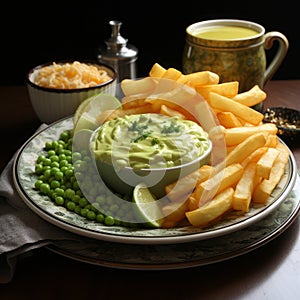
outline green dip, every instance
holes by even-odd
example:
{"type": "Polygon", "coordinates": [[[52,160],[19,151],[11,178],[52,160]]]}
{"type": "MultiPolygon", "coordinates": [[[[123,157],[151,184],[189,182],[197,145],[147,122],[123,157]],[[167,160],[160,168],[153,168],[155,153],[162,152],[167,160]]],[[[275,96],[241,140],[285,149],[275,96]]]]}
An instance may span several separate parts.
{"type": "Polygon", "coordinates": [[[129,166],[135,169],[143,169],[173,167],[190,162],[198,158],[209,148],[210,144],[207,133],[195,122],[188,120],[183,120],[177,117],[171,117],[163,115],[151,113],[144,114],[130,115],[118,118],[105,122],[97,131],[93,146],[96,162],[97,160],[112,164],[118,169],[129,166]]]}

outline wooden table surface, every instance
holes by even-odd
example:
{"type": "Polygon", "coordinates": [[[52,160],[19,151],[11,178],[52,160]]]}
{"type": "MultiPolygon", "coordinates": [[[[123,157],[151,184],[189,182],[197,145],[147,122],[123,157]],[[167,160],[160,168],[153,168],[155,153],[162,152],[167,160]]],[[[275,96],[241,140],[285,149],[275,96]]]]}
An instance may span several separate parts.
{"type": "MultiPolygon", "coordinates": [[[[234,258],[204,266],[173,270],[135,270],[117,269],[80,262],[54,253],[44,248],[36,250],[19,260],[12,281],[6,284],[0,284],[0,299],[6,300],[15,299],[140,299],[278,299],[300,299],[300,216],[280,235],[259,248],[234,258]]],[[[0,171],[3,169],[17,149],[31,136],[41,123],[37,118],[31,106],[25,86],[1,86],[0,91],[1,106],[0,115],[0,130],[2,143],[0,149],[0,171]]],[[[300,80],[279,80],[269,82],[265,88],[268,95],[264,107],[283,106],[300,109],[300,80]]],[[[287,144],[294,154],[299,171],[300,162],[300,149],[299,140],[287,144]]]]}

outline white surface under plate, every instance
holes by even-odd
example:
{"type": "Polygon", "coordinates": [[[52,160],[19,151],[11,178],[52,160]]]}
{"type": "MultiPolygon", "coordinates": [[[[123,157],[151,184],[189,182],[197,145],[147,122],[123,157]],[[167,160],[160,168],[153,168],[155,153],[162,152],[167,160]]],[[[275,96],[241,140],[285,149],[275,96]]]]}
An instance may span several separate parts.
{"type": "Polygon", "coordinates": [[[106,241],[131,244],[170,244],[191,242],[214,238],[229,234],[247,227],[265,218],[271,213],[275,211],[291,192],[295,184],[297,176],[297,166],[293,155],[290,151],[290,157],[283,177],[273,192],[266,205],[250,209],[249,212],[243,215],[225,218],[213,226],[203,229],[190,226],[168,229],[158,229],[130,228],[122,226],[108,226],[92,221],[86,219],[73,212],[69,211],[63,207],[55,205],[47,196],[43,196],[34,189],[34,185],[37,178],[34,173],[36,158],[42,153],[46,141],[53,140],[58,140],[60,134],[65,130],[72,129],[73,123],[72,118],[67,118],[54,123],[32,136],[22,147],[18,153],[14,163],[14,182],[18,192],[26,204],[36,213],[44,219],[53,224],[61,228],[85,237],[106,241]]]}

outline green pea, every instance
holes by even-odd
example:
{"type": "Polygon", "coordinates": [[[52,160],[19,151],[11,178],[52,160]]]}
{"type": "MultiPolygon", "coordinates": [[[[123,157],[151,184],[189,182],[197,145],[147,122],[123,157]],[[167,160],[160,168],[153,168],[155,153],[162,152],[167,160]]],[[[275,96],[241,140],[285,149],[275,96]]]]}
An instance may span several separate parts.
{"type": "Polygon", "coordinates": [[[80,214],[81,210],[81,207],[78,205],[76,205],[74,209],[74,212],[78,214],[80,214]]]}
{"type": "Polygon", "coordinates": [[[43,169],[44,171],[43,166],[41,163],[39,163],[35,165],[35,172],[36,174],[40,174],[43,173],[43,169]]]}
{"type": "Polygon", "coordinates": [[[113,217],[111,216],[106,216],[104,220],[104,222],[105,224],[110,226],[113,225],[114,225],[115,221],[113,217]]]}
{"type": "Polygon", "coordinates": [[[56,152],[60,154],[62,154],[64,149],[64,145],[63,145],[59,143],[58,143],[56,148],[56,152]]]}
{"type": "Polygon", "coordinates": [[[44,174],[44,175],[45,180],[48,180],[49,179],[51,175],[51,171],[53,170],[50,169],[46,169],[43,174],[44,174]]]}
{"type": "Polygon", "coordinates": [[[65,172],[64,172],[67,177],[71,178],[74,174],[74,170],[71,168],[67,168],[65,172]]]}
{"type": "Polygon", "coordinates": [[[64,198],[61,196],[57,196],[55,199],[55,203],[58,205],[64,205],[64,198]]]}
{"type": "Polygon", "coordinates": [[[79,152],[74,152],[72,156],[73,162],[78,161],[76,160],[81,160],[82,158],[81,153],[79,152]]]}
{"type": "Polygon", "coordinates": [[[52,150],[48,150],[47,154],[48,152],[48,156],[51,160],[51,157],[56,157],[57,156],[55,150],[51,149],[52,150]]]}
{"type": "Polygon", "coordinates": [[[82,196],[80,196],[76,194],[72,196],[71,199],[74,203],[79,203],[79,201],[81,197],[82,196]]]}
{"type": "Polygon", "coordinates": [[[52,167],[51,170],[51,174],[55,176],[56,173],[59,172],[60,172],[60,168],[58,167],[52,167]]]}
{"type": "Polygon", "coordinates": [[[44,181],[40,186],[40,191],[44,194],[48,194],[50,190],[50,185],[48,183],[44,183],[44,181]]]}
{"type": "Polygon", "coordinates": [[[35,188],[39,190],[40,190],[40,187],[43,182],[42,180],[37,180],[35,183],[35,188]]]}
{"type": "Polygon", "coordinates": [[[59,162],[55,161],[53,161],[50,166],[52,168],[59,168],[60,166],[59,162]]]}
{"type": "Polygon", "coordinates": [[[43,165],[46,166],[50,166],[51,164],[51,160],[49,158],[45,158],[43,161],[43,165]]]}
{"type": "Polygon", "coordinates": [[[64,160],[60,160],[59,165],[60,163],[60,167],[67,166],[68,166],[69,163],[68,162],[66,159],[62,159],[64,160]]]}
{"type": "Polygon", "coordinates": [[[52,149],[53,147],[53,142],[50,141],[46,141],[45,144],[45,148],[48,149],[52,149]]]}
{"type": "Polygon", "coordinates": [[[64,196],[64,189],[60,188],[55,188],[55,193],[56,191],[57,195],[62,196],[64,196]]]}
{"type": "Polygon", "coordinates": [[[60,182],[57,180],[52,180],[50,184],[51,188],[54,189],[61,187],[60,186],[60,182]]]}
{"type": "Polygon", "coordinates": [[[72,164],[72,156],[70,155],[66,155],[66,160],[67,160],[69,164],[72,164]]]}
{"type": "Polygon", "coordinates": [[[72,157],[72,151],[69,149],[65,149],[63,150],[63,154],[65,154],[68,158],[68,156],[72,157]]]}
{"type": "Polygon", "coordinates": [[[88,203],[88,201],[85,197],[81,197],[79,201],[80,208],[81,207],[85,207],[88,203]]]}
{"type": "Polygon", "coordinates": [[[65,147],[65,140],[64,142],[61,138],[60,140],[59,138],[58,143],[64,147],[65,147]]]}
{"type": "Polygon", "coordinates": [[[43,171],[44,173],[47,169],[51,169],[50,165],[46,165],[48,166],[43,166],[43,171]]]}
{"type": "Polygon", "coordinates": [[[96,213],[94,211],[90,210],[89,210],[86,215],[86,216],[89,220],[93,220],[96,219],[96,213]]]}
{"type": "Polygon", "coordinates": [[[63,172],[59,171],[54,174],[54,175],[57,180],[61,180],[62,179],[64,175],[63,172]]]}
{"type": "Polygon", "coordinates": [[[75,191],[69,188],[65,190],[65,197],[68,199],[70,199],[75,195],[75,191]]]}
{"type": "Polygon", "coordinates": [[[80,212],[81,216],[86,217],[88,212],[88,209],[82,208],[80,212]]]}
{"type": "Polygon", "coordinates": [[[43,155],[39,155],[37,159],[37,163],[42,163],[45,158],[45,156],[43,155]]]}
{"type": "Polygon", "coordinates": [[[66,160],[66,155],[62,153],[60,154],[59,155],[59,160],[61,161],[62,160],[66,160]]]}
{"type": "Polygon", "coordinates": [[[65,131],[60,134],[60,139],[66,142],[67,142],[70,136],[70,133],[67,131],[65,131]]]}
{"type": "Polygon", "coordinates": [[[79,190],[80,189],[79,185],[77,181],[75,181],[75,183],[74,181],[72,186],[74,190],[79,190]]]}
{"type": "Polygon", "coordinates": [[[66,173],[69,168],[67,166],[63,166],[60,168],[60,172],[61,170],[66,176],[66,173]]]}
{"type": "Polygon", "coordinates": [[[76,193],[76,195],[80,195],[78,196],[83,197],[83,194],[81,190],[77,190],[76,193]]]}
{"type": "Polygon", "coordinates": [[[76,203],[72,202],[73,201],[68,201],[66,205],[67,209],[71,211],[75,211],[74,210],[76,206],[76,203]]]}

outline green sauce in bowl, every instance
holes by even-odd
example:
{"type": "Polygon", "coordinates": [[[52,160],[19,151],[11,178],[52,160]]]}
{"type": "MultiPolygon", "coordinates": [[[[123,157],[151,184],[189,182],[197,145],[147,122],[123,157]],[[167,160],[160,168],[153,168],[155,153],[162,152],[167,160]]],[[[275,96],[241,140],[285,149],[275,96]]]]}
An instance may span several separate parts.
{"type": "Polygon", "coordinates": [[[95,159],[116,165],[117,170],[123,167],[131,167],[135,169],[164,168],[178,166],[193,161],[202,155],[209,147],[209,143],[208,134],[195,122],[188,120],[183,120],[177,117],[172,117],[151,113],[146,114],[132,115],[120,117],[105,123],[98,129],[94,141],[94,151],[95,159]]]}

